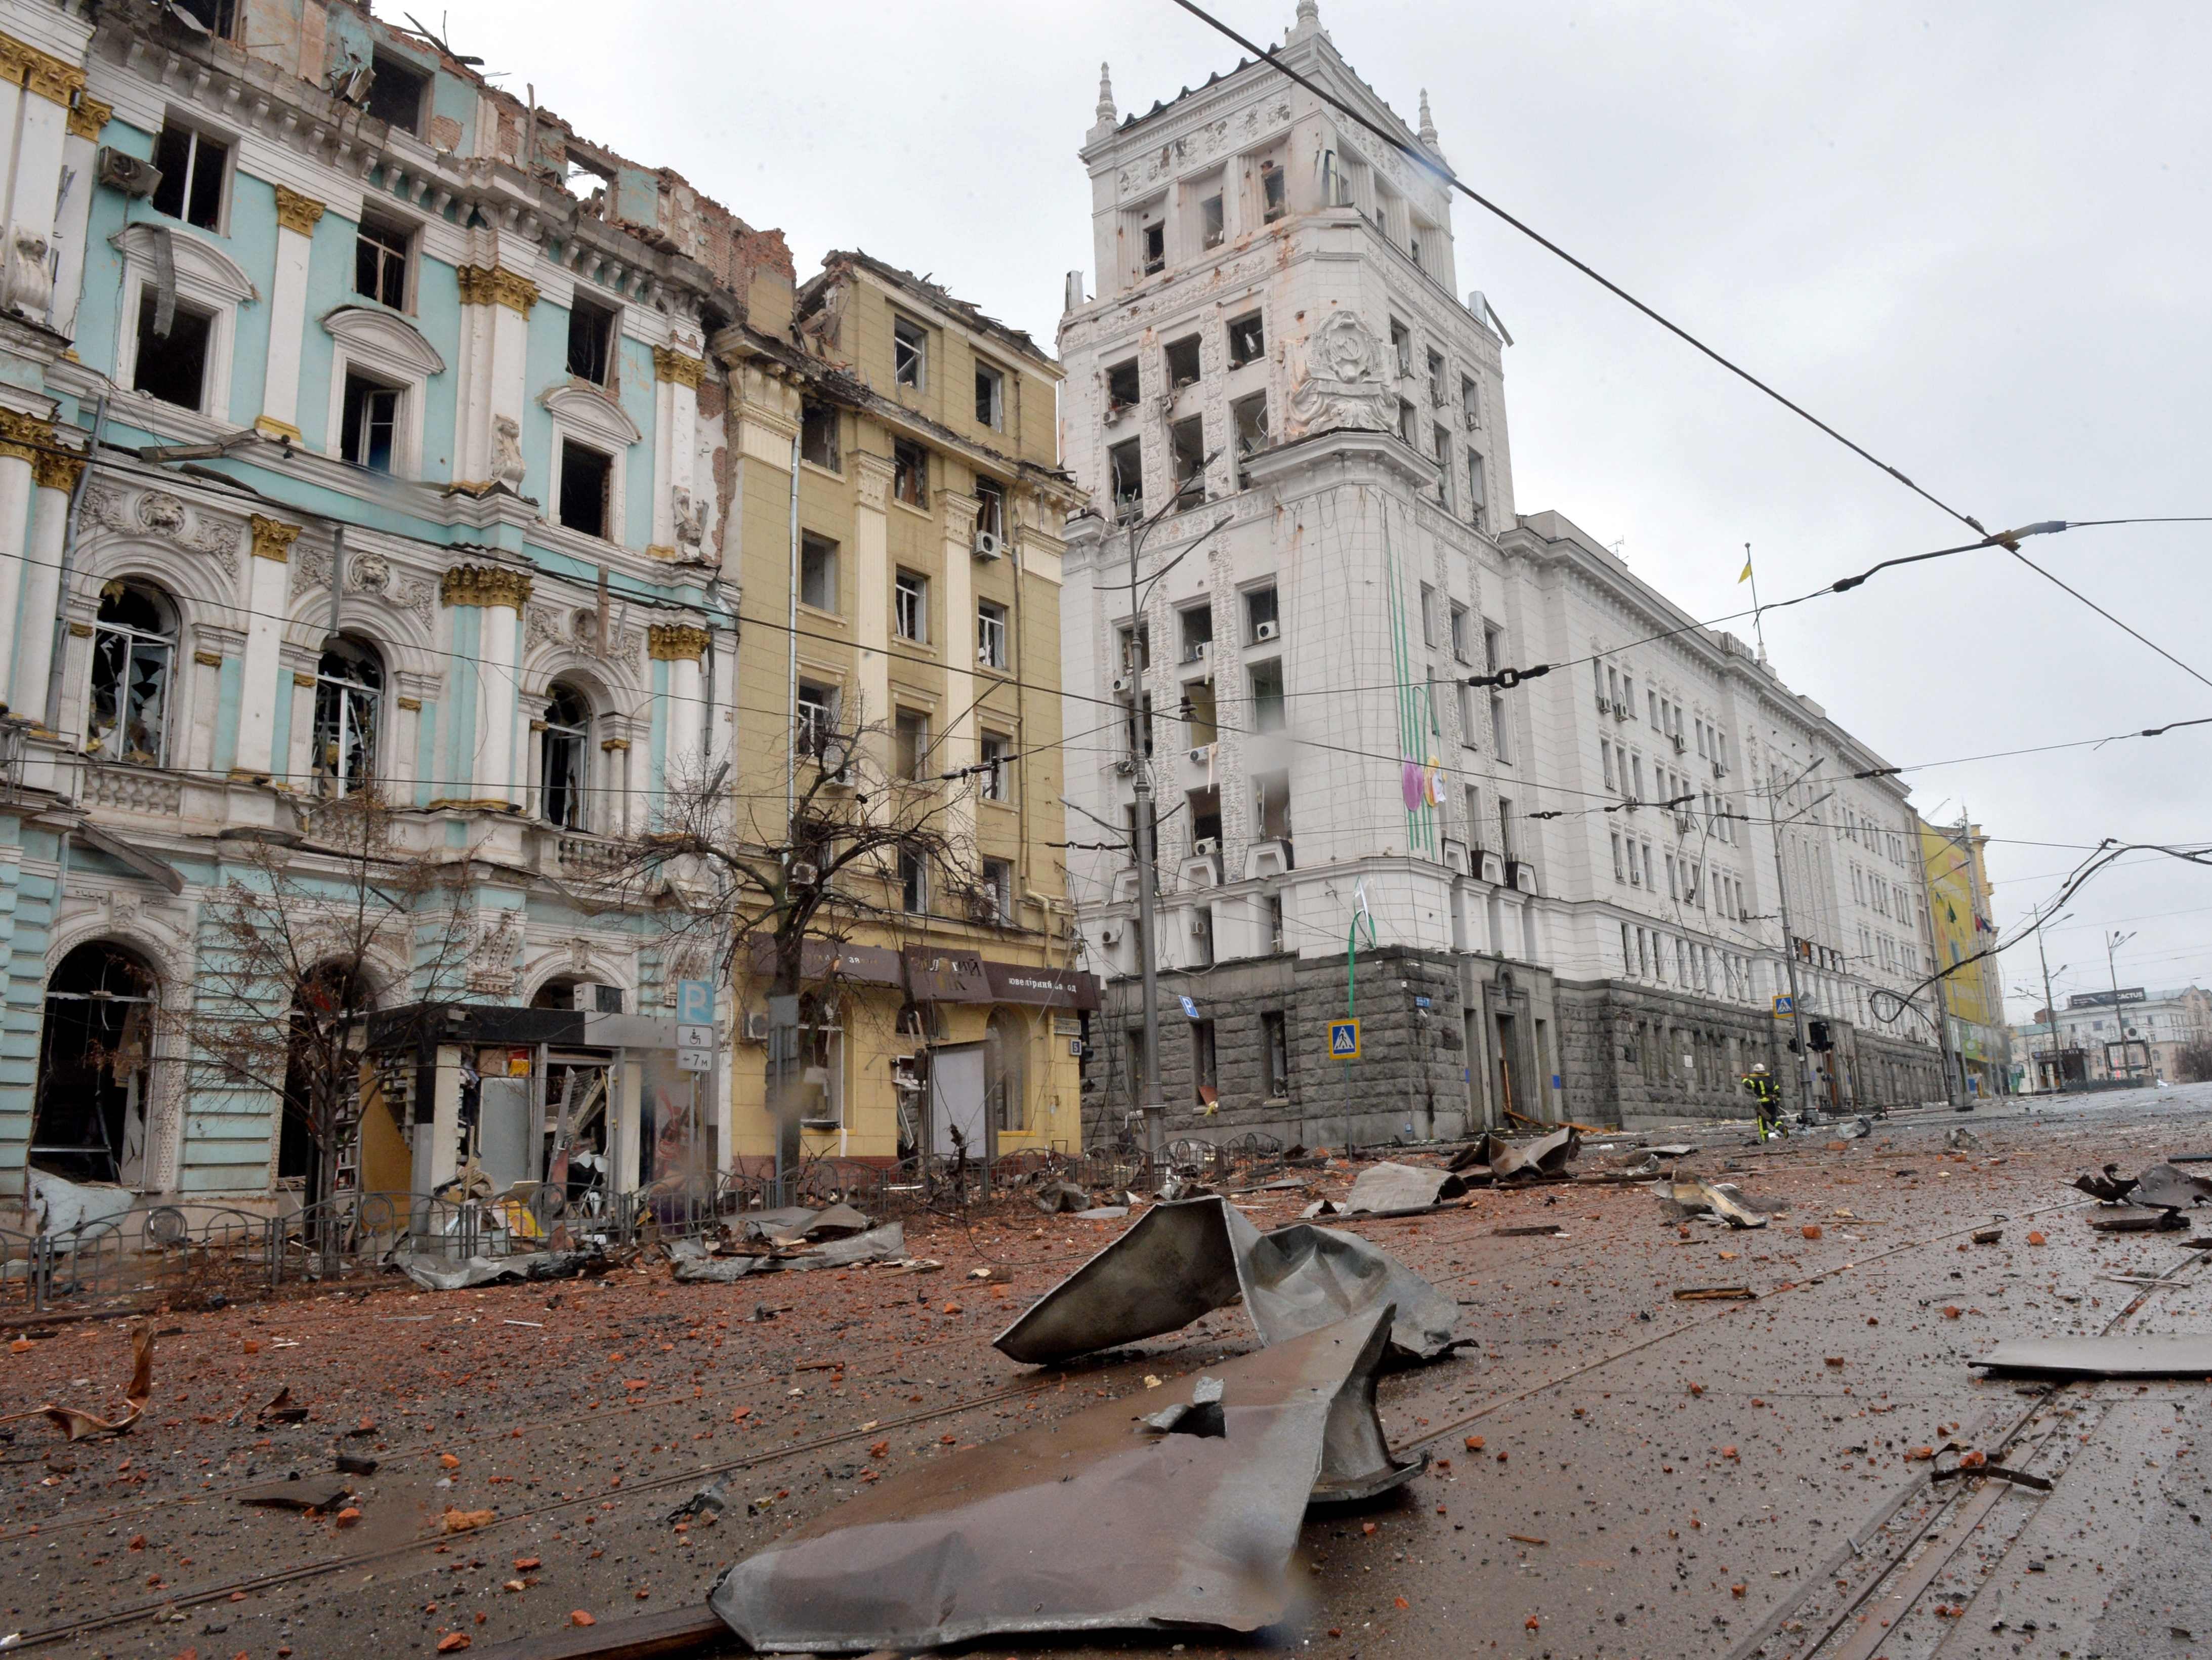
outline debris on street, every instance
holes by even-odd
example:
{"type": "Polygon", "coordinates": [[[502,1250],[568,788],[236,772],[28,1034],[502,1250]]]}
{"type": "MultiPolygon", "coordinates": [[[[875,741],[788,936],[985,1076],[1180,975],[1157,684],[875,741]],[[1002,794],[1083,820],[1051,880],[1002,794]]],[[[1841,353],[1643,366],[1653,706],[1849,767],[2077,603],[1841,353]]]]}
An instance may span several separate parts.
{"type": "Polygon", "coordinates": [[[1766,1226],[1769,1214],[1753,1207],[1733,1183],[1710,1183],[1696,1178],[1676,1178],[1653,1189],[1671,1220],[1704,1215],[1723,1221],[1734,1229],[1755,1229],[1766,1226]]]}
{"type": "Polygon", "coordinates": [[[1287,1615],[1295,1596],[1286,1569],[1309,1502],[1371,1495],[1409,1479],[1426,1461],[1391,1459],[1375,1408],[1375,1382],[1395,1310],[1387,1304],[1172,1383],[1146,1434],[1134,1434],[1127,1405],[1108,1400],[1045,1428],[1016,1432],[890,1478],[732,1567],[715,1585],[709,1604],[754,1649],[847,1652],[934,1646],[1006,1633],[1204,1627],[1249,1633],[1287,1615]],[[1177,1432],[1194,1407],[1218,1407],[1224,1433],[1177,1432]],[[1158,1422],[1179,1407],[1174,1426],[1161,1432],[1158,1422]]]}
{"type": "Polygon", "coordinates": [[[1390,1335],[1394,1347],[1413,1357],[1433,1359],[1450,1346],[1457,1304],[1381,1250],[1357,1236],[1299,1222],[1263,1236],[1241,1213],[1218,1196],[1156,1205],[1120,1237],[1050,1291],[993,1341],[1000,1352],[1024,1364],[1046,1365],[1175,1331],[1239,1298],[1263,1343],[1279,1343],[1387,1302],[1400,1310],[1390,1335]]]}
{"type": "Polygon", "coordinates": [[[2115,1334],[2094,1336],[2017,1338],[2000,1342],[1987,1355],[1969,1363],[2000,1373],[2054,1377],[2151,1378],[2212,1376],[2212,1334],[2115,1334]]]}
{"type": "Polygon", "coordinates": [[[1467,1194],[1467,1183],[1459,1177],[1442,1169],[1385,1161],[1367,1167],[1357,1178],[1340,1212],[1346,1216],[1391,1217],[1419,1214],[1437,1208],[1467,1194]]]}
{"type": "Polygon", "coordinates": [[[73,1442],[103,1434],[120,1435],[128,1432],[143,1414],[150,1398],[155,1340],[153,1327],[140,1324],[131,1332],[134,1358],[132,1377],[125,1391],[125,1411],[112,1418],[104,1418],[81,1408],[52,1402],[30,1410],[0,1415],[0,1424],[44,1416],[61,1428],[66,1440],[73,1442]]]}

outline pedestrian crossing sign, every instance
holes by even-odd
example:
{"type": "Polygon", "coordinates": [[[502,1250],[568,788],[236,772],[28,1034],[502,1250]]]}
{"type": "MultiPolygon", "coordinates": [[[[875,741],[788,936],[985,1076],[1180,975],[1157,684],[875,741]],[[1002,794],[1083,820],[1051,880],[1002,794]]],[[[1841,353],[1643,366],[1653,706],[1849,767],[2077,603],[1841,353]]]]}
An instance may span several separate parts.
{"type": "Polygon", "coordinates": [[[1772,1001],[1772,1014],[1775,1018],[1789,1018],[1794,1014],[1794,998],[1789,994],[1780,994],[1774,996],[1772,1001]]]}
{"type": "Polygon", "coordinates": [[[1360,1022],[1355,1018],[1330,1020],[1328,1027],[1329,1055],[1331,1059],[1349,1061],[1361,1058],[1360,1022]]]}

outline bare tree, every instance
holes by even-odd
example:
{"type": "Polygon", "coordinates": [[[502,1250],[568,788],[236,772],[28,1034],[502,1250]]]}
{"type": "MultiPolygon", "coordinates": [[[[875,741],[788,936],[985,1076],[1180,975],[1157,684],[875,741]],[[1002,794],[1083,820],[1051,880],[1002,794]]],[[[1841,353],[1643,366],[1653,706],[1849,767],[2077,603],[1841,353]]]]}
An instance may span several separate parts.
{"type": "MultiPolygon", "coordinates": [[[[972,841],[949,826],[949,808],[973,793],[987,766],[944,770],[927,745],[879,725],[836,732],[796,720],[787,772],[732,781],[726,767],[673,775],[657,812],[658,826],[634,840],[611,880],[644,891],[663,909],[669,940],[677,952],[708,960],[723,983],[741,961],[765,967],[771,997],[834,996],[839,947],[866,921],[920,931],[939,905],[953,904],[963,918],[986,901],[972,841]],[[812,941],[829,946],[827,969],[809,980],[806,948],[812,941]]],[[[798,1144],[798,1100],[770,1070],[771,1101],[785,1169],[794,1165],[798,1144]]]]}
{"type": "Polygon", "coordinates": [[[475,919],[468,904],[469,861],[395,846],[392,813],[373,793],[363,791],[312,806],[301,840],[246,843],[230,860],[241,867],[203,906],[196,1003],[183,1017],[188,1069],[198,1089],[276,1096],[286,1120],[305,1137],[312,1162],[310,1197],[331,1196],[338,1154],[358,1132],[367,1015],[380,1004],[408,1005],[464,991],[465,963],[476,941],[475,919]]]}
{"type": "Polygon", "coordinates": [[[2212,1081],[2212,1040],[2198,1038],[2179,1045],[2174,1056],[2179,1081],[2190,1082],[2212,1081]]]}

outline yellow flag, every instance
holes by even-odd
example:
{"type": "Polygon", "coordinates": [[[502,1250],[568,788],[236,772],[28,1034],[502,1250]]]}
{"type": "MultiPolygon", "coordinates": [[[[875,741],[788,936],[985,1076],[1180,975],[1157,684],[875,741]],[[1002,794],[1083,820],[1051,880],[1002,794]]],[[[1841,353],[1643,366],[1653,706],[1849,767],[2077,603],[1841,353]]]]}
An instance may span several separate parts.
{"type": "Polygon", "coordinates": [[[1753,568],[1751,560],[1747,556],[1746,563],[1738,579],[1739,585],[1750,580],[1753,575],[1753,568]]]}

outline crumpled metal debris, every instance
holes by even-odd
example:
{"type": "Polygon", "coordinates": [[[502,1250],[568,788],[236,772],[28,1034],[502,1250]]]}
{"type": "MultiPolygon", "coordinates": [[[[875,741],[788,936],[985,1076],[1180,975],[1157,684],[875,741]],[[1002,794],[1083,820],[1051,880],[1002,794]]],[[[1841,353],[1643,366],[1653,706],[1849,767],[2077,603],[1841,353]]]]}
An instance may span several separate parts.
{"type": "Polygon", "coordinates": [[[2100,1173],[2086,1171],[2078,1176],[2071,1185],[2103,1202],[2116,1203],[2125,1201],[2136,1185],[2139,1178],[2120,1177],[2117,1164],[2108,1163],[2103,1166],[2100,1173]]]}
{"type": "Polygon", "coordinates": [[[2171,1210],[2187,1209],[2212,1199],[2212,1179],[2185,1173],[2171,1164],[2160,1162],[2142,1171],[2129,1198],[2133,1204],[2171,1210]]]}
{"type": "Polygon", "coordinates": [[[680,1283],[732,1283],[771,1265],[772,1258],[753,1256],[712,1256],[701,1241],[685,1237],[663,1242],[673,1264],[675,1279],[680,1283]]]}
{"type": "Polygon", "coordinates": [[[1082,1188],[1065,1180],[1054,1180],[1044,1183],[1034,1191],[1032,1197],[1038,1208],[1048,1214],[1083,1213],[1094,1207],[1091,1195],[1082,1188]]]}
{"type": "Polygon", "coordinates": [[[1307,1504],[1372,1494],[1411,1478],[1425,1463],[1391,1458],[1374,1407],[1375,1380],[1395,1311],[1387,1304],[1177,1383],[1154,1416],[1200,1406],[1200,1390],[1218,1388],[1222,1433],[1201,1435],[1134,1424],[1128,1402],[1105,1402],[1066,1420],[959,1451],[884,1481],[729,1570],[714,1586],[709,1605],[755,1651],[839,1652],[924,1648],[1018,1633],[1208,1627],[1249,1633],[1281,1620],[1295,1602],[1286,1567],[1307,1504]]]}
{"type": "Polygon", "coordinates": [[[1750,1206],[1740,1189],[1729,1183],[1711,1183],[1693,1178],[1678,1178],[1660,1184],[1654,1190],[1661,1203],[1674,1219],[1708,1213],[1737,1229],[1763,1228],[1767,1225],[1769,1215],[1750,1206]]]}
{"type": "Polygon", "coordinates": [[[1468,1183],[1448,1171],[1387,1161],[1370,1166],[1358,1177],[1340,1210],[1346,1216],[1367,1215],[1386,1217],[1416,1214],[1437,1208],[1446,1201],[1465,1195],[1468,1183]]]}
{"type": "Polygon", "coordinates": [[[1494,1180],[1501,1182],[1518,1177],[1561,1177],[1581,1150],[1580,1132],[1569,1125],[1529,1140],[1514,1141],[1491,1132],[1450,1160],[1450,1169],[1463,1171],[1486,1165],[1494,1180]]]}
{"type": "Polygon", "coordinates": [[[458,1259],[441,1254],[402,1250],[393,1252],[388,1261],[425,1290],[448,1292],[507,1280],[542,1280],[571,1277],[586,1271],[594,1263],[606,1261],[602,1254],[583,1251],[526,1253],[495,1258],[475,1256],[458,1259]]]}
{"type": "Polygon", "coordinates": [[[1049,1364],[1171,1332],[1240,1298],[1262,1343],[1276,1345],[1388,1302],[1399,1310],[1389,1337],[1395,1348],[1408,1357],[1433,1359],[1450,1347],[1458,1304],[1370,1243],[1350,1234],[1299,1222],[1263,1236],[1240,1211],[1218,1197],[1158,1205],[1042,1298],[993,1341],[1000,1352],[1024,1364],[1049,1364]]]}
{"type": "Polygon", "coordinates": [[[1849,1120],[1837,1124],[1832,1132],[1835,1139],[1848,1141],[1869,1136],[1874,1129],[1871,1120],[1863,1114],[1849,1120]]]}
{"type": "Polygon", "coordinates": [[[103,1418],[81,1408],[52,1402],[30,1410],[0,1415],[0,1424],[44,1416],[61,1429],[66,1440],[73,1442],[99,1434],[123,1434],[128,1432],[142,1415],[150,1398],[155,1337],[152,1325],[141,1325],[132,1329],[133,1372],[125,1393],[125,1411],[112,1419],[103,1418]]]}
{"type": "Polygon", "coordinates": [[[2042,1376],[2130,1377],[2212,1376],[2212,1335],[2199,1334],[2109,1334],[2098,1335],[2017,1338],[1999,1342],[1986,1357],[1971,1360],[1968,1364],[2008,1373],[2031,1373],[2042,1376]]]}
{"type": "Polygon", "coordinates": [[[331,1510],[355,1491],[355,1484],[342,1475],[304,1475],[296,1472],[288,1478],[264,1483],[240,1491],[235,1496],[240,1505],[304,1511],[331,1510]]]}
{"type": "Polygon", "coordinates": [[[775,1272],[802,1272],[822,1268],[851,1267],[866,1262],[896,1260],[904,1255],[903,1223],[896,1221],[856,1233],[837,1231],[817,1243],[804,1234],[763,1254],[712,1255],[701,1241],[684,1237],[664,1243],[674,1266],[675,1278],[681,1283],[731,1283],[751,1274],[775,1272]]]}

